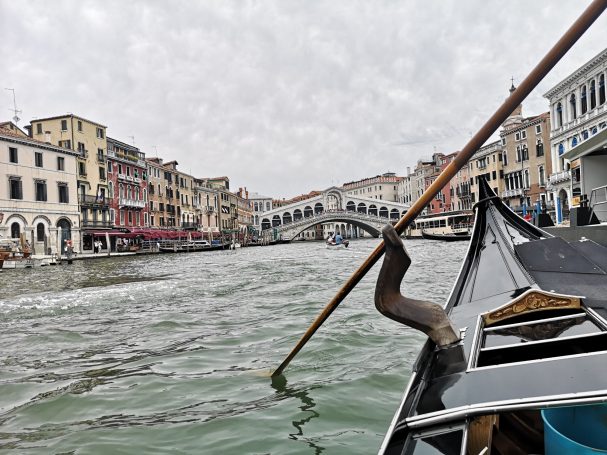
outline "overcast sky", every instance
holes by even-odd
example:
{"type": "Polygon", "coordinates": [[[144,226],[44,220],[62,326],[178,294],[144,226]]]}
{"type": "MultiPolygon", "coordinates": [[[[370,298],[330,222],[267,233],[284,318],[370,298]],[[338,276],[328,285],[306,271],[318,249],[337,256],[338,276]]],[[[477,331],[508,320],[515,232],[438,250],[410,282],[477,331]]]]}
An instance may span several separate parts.
{"type": "MultiPolygon", "coordinates": [[[[0,0],[0,80],[4,88],[15,88],[22,127],[32,119],[72,113],[108,126],[108,136],[139,146],[146,155],[178,160],[180,170],[201,177],[228,175],[232,190],[242,187],[273,197],[290,197],[390,171],[405,176],[407,167],[437,151],[447,153],[459,150],[497,108],[508,93],[512,76],[518,84],[585,8],[590,1],[385,0],[269,1],[28,1],[0,0]]],[[[524,103],[524,115],[536,115],[549,109],[544,93],[606,47],[607,14],[603,15],[524,103]]],[[[1,119],[11,119],[12,91],[2,91],[1,119]]]]}

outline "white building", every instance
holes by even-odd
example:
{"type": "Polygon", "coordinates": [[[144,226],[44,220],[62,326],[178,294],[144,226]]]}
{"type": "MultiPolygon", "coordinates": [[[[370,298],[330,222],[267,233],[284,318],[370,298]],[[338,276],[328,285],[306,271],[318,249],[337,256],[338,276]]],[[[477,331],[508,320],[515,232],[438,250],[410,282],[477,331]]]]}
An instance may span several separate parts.
{"type": "Polygon", "coordinates": [[[261,230],[261,215],[265,212],[271,211],[273,208],[273,200],[271,197],[265,196],[255,192],[250,192],[248,198],[251,204],[252,212],[252,224],[257,230],[261,230]]]}
{"type": "Polygon", "coordinates": [[[594,189],[607,184],[607,159],[604,150],[607,139],[607,109],[605,81],[607,77],[607,48],[544,94],[550,103],[551,115],[551,144],[552,170],[547,189],[550,195],[549,207],[553,210],[557,224],[567,220],[570,207],[579,205],[583,195],[590,199],[594,189]]]}
{"type": "Polygon", "coordinates": [[[77,193],[77,162],[78,152],[38,141],[30,138],[19,132],[8,128],[0,128],[0,179],[4,182],[0,187],[0,238],[11,238],[18,241],[23,233],[26,240],[30,242],[34,254],[45,254],[58,252],[66,239],[72,239],[76,251],[81,251],[80,238],[80,216],[77,193]]]}

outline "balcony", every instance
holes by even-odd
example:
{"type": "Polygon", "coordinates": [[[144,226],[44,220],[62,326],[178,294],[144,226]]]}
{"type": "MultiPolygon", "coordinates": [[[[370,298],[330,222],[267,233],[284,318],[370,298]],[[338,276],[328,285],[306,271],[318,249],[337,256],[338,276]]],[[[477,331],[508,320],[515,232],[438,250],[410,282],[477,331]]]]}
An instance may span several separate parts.
{"type": "Polygon", "coordinates": [[[119,206],[122,207],[140,208],[144,208],[146,204],[144,201],[125,198],[120,197],[119,200],[119,206]]]}
{"type": "Polygon", "coordinates": [[[214,213],[215,211],[215,210],[214,206],[206,206],[205,209],[204,209],[206,213],[214,213]]]}
{"type": "Polygon", "coordinates": [[[550,185],[554,185],[560,183],[568,181],[571,179],[571,172],[569,171],[565,171],[556,173],[550,175],[549,182],[550,185]]]}
{"type": "Polygon", "coordinates": [[[503,191],[501,197],[503,198],[522,197],[524,194],[524,189],[520,188],[516,189],[514,189],[503,191]]]}
{"type": "Polygon", "coordinates": [[[134,182],[137,183],[141,183],[141,179],[137,177],[134,177],[134,182]]]}
{"type": "Polygon", "coordinates": [[[81,221],[81,228],[86,229],[107,229],[112,228],[112,224],[110,221],[102,220],[91,220],[85,219],[81,221]]]}
{"type": "Polygon", "coordinates": [[[201,227],[202,226],[198,223],[188,222],[183,222],[180,227],[184,229],[197,229],[201,227]]]}
{"type": "Polygon", "coordinates": [[[108,204],[105,198],[92,195],[84,195],[80,194],[78,197],[78,201],[80,206],[107,206],[108,204]]]}
{"type": "Polygon", "coordinates": [[[102,154],[97,154],[97,162],[101,164],[102,164],[106,162],[106,156],[102,154]]]}

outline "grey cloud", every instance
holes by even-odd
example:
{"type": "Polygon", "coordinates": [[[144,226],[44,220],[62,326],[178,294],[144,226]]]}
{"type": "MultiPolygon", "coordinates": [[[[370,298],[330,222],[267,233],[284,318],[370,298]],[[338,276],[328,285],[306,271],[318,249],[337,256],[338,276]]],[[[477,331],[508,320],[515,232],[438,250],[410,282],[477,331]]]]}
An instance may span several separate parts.
{"type": "MultiPolygon", "coordinates": [[[[146,1],[41,1],[19,2],[0,0],[4,38],[0,44],[1,80],[5,87],[15,87],[23,119],[73,112],[107,125],[111,136],[128,142],[130,135],[148,156],[158,155],[179,161],[181,169],[199,176],[229,175],[234,187],[243,186],[263,194],[288,197],[386,171],[404,174],[406,168],[436,150],[449,153],[460,148],[506,97],[512,75],[518,83],[590,2],[528,2],[438,1],[434,2],[354,1],[146,1]]],[[[531,116],[549,109],[542,93],[604,48],[605,18],[601,18],[526,101],[523,111],[531,116]]],[[[4,106],[12,107],[12,99],[6,91],[4,106]]]]}

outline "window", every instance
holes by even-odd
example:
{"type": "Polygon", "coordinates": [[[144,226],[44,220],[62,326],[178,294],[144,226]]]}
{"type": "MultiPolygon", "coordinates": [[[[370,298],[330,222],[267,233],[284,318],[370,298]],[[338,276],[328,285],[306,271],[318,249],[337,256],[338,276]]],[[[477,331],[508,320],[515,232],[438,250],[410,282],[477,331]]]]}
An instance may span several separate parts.
{"type": "Polygon", "coordinates": [[[18,163],[18,152],[17,148],[9,147],[9,161],[12,163],[18,163]]]}
{"type": "Polygon", "coordinates": [[[524,161],[529,160],[529,155],[527,146],[526,145],[522,147],[522,160],[524,161]]]}
{"type": "Polygon", "coordinates": [[[577,110],[576,97],[574,93],[572,93],[569,100],[570,104],[570,109],[571,113],[570,114],[570,119],[574,121],[577,117],[577,110]]]}
{"type": "Polygon", "coordinates": [[[10,198],[13,199],[23,199],[21,177],[11,176],[10,178],[9,176],[10,192],[10,198]]]}
{"type": "Polygon", "coordinates": [[[125,221],[125,215],[124,210],[120,210],[120,225],[124,225],[125,221]]]}
{"type": "Polygon", "coordinates": [[[35,183],[35,193],[36,201],[47,201],[47,194],[46,181],[40,180],[36,180],[35,183]]]}
{"type": "Polygon", "coordinates": [[[503,156],[503,165],[506,166],[507,166],[508,162],[507,153],[504,149],[502,156],[503,156]]]}
{"type": "Polygon", "coordinates": [[[519,132],[515,133],[515,140],[518,141],[520,140],[520,136],[521,137],[519,132]]]}
{"type": "Polygon", "coordinates": [[[604,75],[600,75],[599,80],[599,104],[601,104],[605,103],[606,99],[605,86],[605,77],[604,75]]]}
{"type": "Polygon", "coordinates": [[[71,141],[69,140],[65,140],[63,141],[59,141],[59,146],[62,147],[69,149],[71,149],[71,141]]]}
{"type": "Polygon", "coordinates": [[[69,196],[68,187],[67,183],[58,183],[58,189],[59,203],[69,203],[69,196]]]}
{"type": "Polygon", "coordinates": [[[45,237],[45,227],[43,223],[38,223],[36,227],[36,240],[39,242],[43,242],[45,237]]]}
{"type": "Polygon", "coordinates": [[[111,199],[115,198],[114,197],[114,184],[111,180],[109,183],[108,181],[108,197],[111,199]]]}
{"type": "Polygon", "coordinates": [[[104,159],[104,155],[103,150],[102,148],[98,148],[97,159],[99,161],[103,161],[104,159]]]}
{"type": "Polygon", "coordinates": [[[96,134],[97,138],[102,139],[104,138],[104,133],[103,128],[97,127],[96,132],[96,134]]]}
{"type": "Polygon", "coordinates": [[[539,185],[541,186],[545,186],[545,175],[544,166],[542,165],[543,166],[538,166],[538,173],[539,185]]]}
{"type": "Polygon", "coordinates": [[[42,134],[42,125],[43,124],[39,123],[36,125],[37,129],[37,134],[42,134]]]}
{"type": "Polygon", "coordinates": [[[582,86],[581,99],[581,114],[583,114],[587,112],[588,108],[587,95],[587,91],[586,86],[582,86]]]}
{"type": "Polygon", "coordinates": [[[79,132],[82,132],[83,130],[83,126],[82,121],[78,120],[77,123],[77,128],[79,132]]]}
{"type": "Polygon", "coordinates": [[[594,109],[596,106],[596,87],[595,82],[593,79],[590,84],[590,109],[594,109]]]}
{"type": "Polygon", "coordinates": [[[87,175],[86,168],[86,163],[80,162],[79,163],[79,175],[81,176],[85,176],[87,175]]]}
{"type": "Polygon", "coordinates": [[[110,221],[112,225],[115,223],[115,211],[114,209],[110,209],[110,221]]]}
{"type": "Polygon", "coordinates": [[[86,153],[85,152],[85,144],[80,142],[78,142],[77,147],[78,152],[80,152],[82,154],[86,153]]]}
{"type": "Polygon", "coordinates": [[[544,156],[544,150],[542,141],[539,139],[537,140],[536,149],[536,156],[539,157],[544,156]]]}
{"type": "Polygon", "coordinates": [[[103,167],[99,167],[99,176],[100,180],[106,180],[105,168],[103,167]]]}
{"type": "Polygon", "coordinates": [[[524,130],[522,131],[521,131],[520,135],[521,139],[525,139],[527,137],[526,135],[526,131],[524,130]]]}
{"type": "Polygon", "coordinates": [[[67,120],[65,119],[63,120],[61,120],[61,131],[67,131],[68,127],[67,129],[67,120]]]}
{"type": "Polygon", "coordinates": [[[133,224],[132,210],[131,212],[129,209],[128,214],[128,224],[131,225],[133,224]]]}
{"type": "Polygon", "coordinates": [[[503,137],[501,140],[501,144],[504,145],[506,145],[506,137],[503,137]]]}
{"type": "Polygon", "coordinates": [[[66,170],[65,169],[65,161],[64,157],[57,157],[57,170],[62,171],[66,170]]]}
{"type": "Polygon", "coordinates": [[[536,135],[541,134],[541,125],[536,125],[535,129],[536,135]]]}
{"type": "Polygon", "coordinates": [[[38,167],[43,167],[43,156],[41,152],[35,152],[35,166],[38,167]]]}
{"type": "Polygon", "coordinates": [[[562,105],[559,101],[556,106],[556,127],[561,127],[563,124],[562,109],[562,105]]]}
{"type": "Polygon", "coordinates": [[[20,224],[17,222],[13,222],[11,225],[11,238],[15,238],[16,239],[20,238],[20,224]]]}

